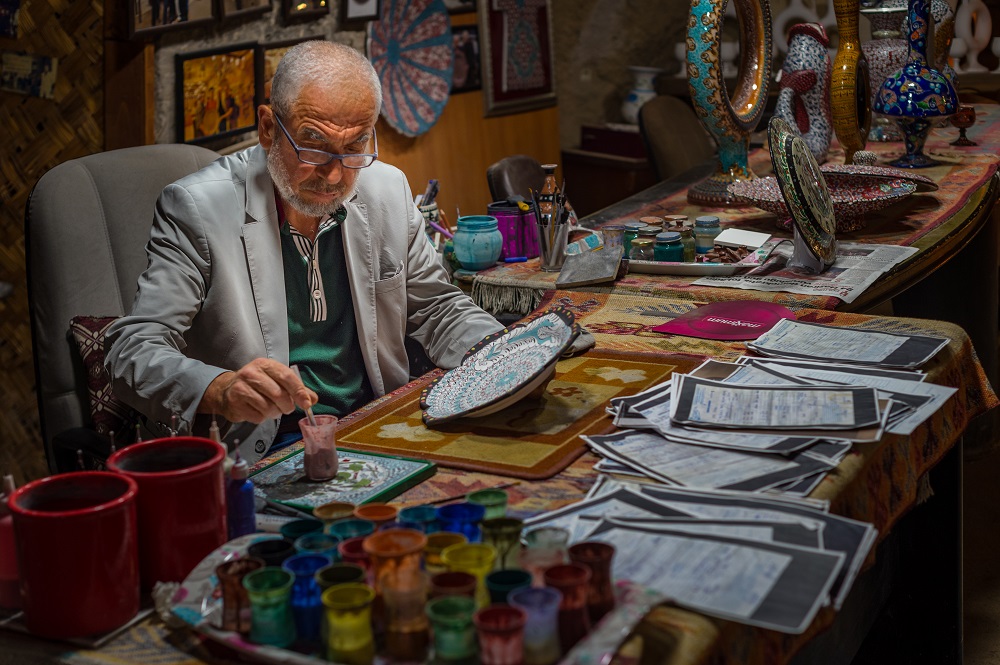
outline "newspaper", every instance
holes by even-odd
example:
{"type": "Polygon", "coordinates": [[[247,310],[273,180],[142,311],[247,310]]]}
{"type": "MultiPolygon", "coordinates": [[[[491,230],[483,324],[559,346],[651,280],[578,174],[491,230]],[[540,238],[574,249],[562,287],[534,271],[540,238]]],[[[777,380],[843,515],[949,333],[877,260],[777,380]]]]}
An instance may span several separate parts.
{"type": "Polygon", "coordinates": [[[775,248],[767,261],[762,265],[742,274],[730,276],[703,277],[695,281],[695,285],[785,292],[817,296],[831,296],[839,298],[847,303],[852,302],[884,273],[919,252],[916,248],[892,245],[850,243],[842,242],[838,246],[836,262],[830,268],[818,275],[804,275],[785,268],[792,251],[792,243],[782,243],[775,248]]]}

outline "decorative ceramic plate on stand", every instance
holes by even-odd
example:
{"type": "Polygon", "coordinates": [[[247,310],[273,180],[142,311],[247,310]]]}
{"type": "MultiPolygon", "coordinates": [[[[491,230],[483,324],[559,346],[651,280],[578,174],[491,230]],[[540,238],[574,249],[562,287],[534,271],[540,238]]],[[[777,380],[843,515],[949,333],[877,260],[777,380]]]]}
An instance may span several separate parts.
{"type": "MultiPolygon", "coordinates": [[[[837,232],[850,232],[865,227],[865,215],[885,208],[917,191],[917,185],[908,179],[891,179],[852,173],[824,172],[824,176],[832,201],[835,215],[837,232]]],[[[729,187],[730,192],[736,197],[777,216],[779,227],[790,228],[790,215],[779,185],[775,176],[767,176],[752,180],[733,183],[729,187]]]]}
{"type": "Polygon", "coordinates": [[[554,372],[555,364],[580,333],[580,329],[569,310],[556,307],[524,325],[517,325],[486,338],[470,350],[460,365],[437,378],[422,392],[420,405],[423,411],[423,422],[428,425],[441,423],[465,416],[478,417],[490,414],[518,401],[540,385],[554,372]]]}
{"type": "Polygon", "coordinates": [[[836,258],[836,223],[833,202],[818,164],[802,138],[798,136],[786,122],[777,116],[769,121],[768,135],[772,165],[782,193],[796,228],[809,251],[825,266],[832,265],[836,258]]]}
{"type": "Polygon", "coordinates": [[[215,641],[223,644],[254,660],[265,663],[304,665],[321,665],[329,661],[291,650],[251,642],[243,635],[234,631],[229,631],[221,629],[223,604],[220,585],[215,570],[222,563],[245,556],[250,544],[264,540],[282,539],[280,535],[257,533],[240,537],[224,544],[206,556],[188,575],[171,598],[170,611],[196,631],[215,641]]]}
{"type": "Polygon", "coordinates": [[[856,175],[866,176],[876,179],[888,181],[901,180],[915,183],[917,192],[929,192],[938,190],[938,184],[927,176],[916,173],[911,170],[885,166],[849,164],[834,164],[828,163],[820,166],[821,170],[827,178],[828,183],[831,187],[831,196],[833,192],[829,174],[856,175]]]}

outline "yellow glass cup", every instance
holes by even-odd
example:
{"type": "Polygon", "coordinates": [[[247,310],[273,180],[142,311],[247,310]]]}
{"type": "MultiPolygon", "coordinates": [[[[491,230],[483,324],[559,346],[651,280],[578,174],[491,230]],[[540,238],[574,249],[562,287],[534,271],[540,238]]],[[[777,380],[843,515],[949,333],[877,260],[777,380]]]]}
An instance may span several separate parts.
{"type": "Polygon", "coordinates": [[[424,565],[428,575],[431,576],[435,574],[448,571],[447,566],[443,562],[441,557],[444,550],[453,545],[466,543],[468,540],[464,534],[453,532],[439,531],[427,535],[427,539],[424,551],[424,565]]]}
{"type": "Polygon", "coordinates": [[[451,571],[466,572],[475,576],[477,581],[476,596],[477,608],[483,608],[490,604],[489,592],[485,584],[485,577],[492,571],[494,562],[496,558],[496,549],[491,545],[480,543],[465,543],[450,546],[441,553],[442,563],[451,571]]]}
{"type": "Polygon", "coordinates": [[[371,618],[371,607],[376,593],[369,585],[358,583],[348,583],[333,586],[324,591],[321,597],[325,609],[326,631],[326,652],[328,660],[346,665],[371,665],[374,659],[375,649],[371,618]]]}

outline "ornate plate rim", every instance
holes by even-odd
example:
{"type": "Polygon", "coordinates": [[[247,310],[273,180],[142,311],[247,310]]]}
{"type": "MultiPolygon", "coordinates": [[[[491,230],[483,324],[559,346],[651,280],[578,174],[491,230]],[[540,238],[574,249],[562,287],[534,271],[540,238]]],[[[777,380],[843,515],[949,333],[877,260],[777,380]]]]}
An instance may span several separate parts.
{"type": "Polygon", "coordinates": [[[554,363],[558,361],[563,353],[575,340],[581,332],[580,326],[576,323],[574,314],[565,307],[557,306],[548,309],[528,322],[515,324],[488,336],[472,347],[465,355],[459,367],[463,366],[478,353],[498,339],[520,328],[525,328],[550,315],[554,315],[570,328],[570,334],[565,342],[554,350],[551,358],[526,380],[516,387],[468,410],[441,417],[429,415],[428,409],[431,405],[427,402],[433,391],[455,368],[433,379],[421,392],[419,405],[422,410],[422,419],[425,425],[444,423],[461,417],[472,416],[502,400],[507,399],[533,382],[541,374],[548,371],[554,363]]]}
{"type": "Polygon", "coordinates": [[[824,173],[834,173],[842,175],[863,175],[885,180],[905,180],[915,184],[917,193],[933,192],[939,190],[939,185],[928,177],[918,173],[911,173],[907,170],[880,165],[837,164],[828,163],[820,166],[820,170],[824,173]],[[866,171],[863,169],[879,169],[880,171],[874,172],[866,171]]]}
{"type": "Polygon", "coordinates": [[[792,218],[810,252],[827,266],[836,260],[836,223],[832,200],[818,165],[802,139],[793,132],[787,122],[778,117],[771,117],[768,128],[768,138],[773,170],[792,218]],[[801,153],[820,175],[817,185],[818,194],[828,205],[828,215],[807,205],[797,206],[798,199],[804,198],[804,179],[792,162],[792,151],[798,141],[801,153]],[[784,179],[787,173],[789,180],[784,179]]]}

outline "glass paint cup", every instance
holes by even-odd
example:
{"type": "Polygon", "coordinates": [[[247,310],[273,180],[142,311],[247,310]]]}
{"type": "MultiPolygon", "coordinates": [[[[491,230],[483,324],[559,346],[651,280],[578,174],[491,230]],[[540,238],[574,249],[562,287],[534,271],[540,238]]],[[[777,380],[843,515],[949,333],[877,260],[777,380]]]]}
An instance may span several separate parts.
{"type": "Polygon", "coordinates": [[[478,607],[484,607],[489,605],[489,595],[485,585],[485,576],[492,570],[497,551],[490,545],[478,543],[468,543],[450,546],[443,551],[441,557],[444,564],[452,571],[468,572],[477,578],[476,602],[478,607]]]}
{"type": "Polygon", "coordinates": [[[251,572],[265,567],[265,562],[261,559],[254,557],[245,557],[231,560],[217,566],[215,571],[219,582],[223,601],[222,626],[223,630],[248,634],[251,628],[252,616],[252,609],[248,593],[242,583],[244,577],[251,572]]]}
{"type": "Polygon", "coordinates": [[[322,568],[315,573],[315,578],[322,591],[339,584],[358,583],[365,583],[366,572],[364,568],[356,564],[342,562],[338,562],[322,568]]]}
{"type": "Polygon", "coordinates": [[[371,607],[375,597],[375,591],[367,585],[358,583],[348,583],[333,586],[324,591],[321,597],[326,615],[326,647],[325,651],[327,660],[348,665],[370,665],[374,659],[375,647],[371,618],[371,607]]]}
{"type": "Polygon", "coordinates": [[[466,497],[466,502],[479,505],[484,506],[484,514],[483,519],[486,520],[505,517],[508,499],[507,493],[501,489],[484,489],[469,493],[466,497]]]}
{"type": "Polygon", "coordinates": [[[338,420],[335,416],[326,414],[313,415],[314,424],[310,423],[309,416],[299,419],[299,427],[303,436],[304,448],[303,466],[307,479],[315,481],[327,481],[336,477],[338,470],[338,458],[336,446],[336,433],[338,420]]]}
{"type": "Polygon", "coordinates": [[[503,603],[477,611],[473,618],[478,637],[480,661],[481,665],[521,665],[524,661],[524,630],[527,614],[521,609],[503,603]]]}
{"type": "Polygon", "coordinates": [[[433,626],[433,640],[436,659],[448,661],[462,660],[473,657],[476,652],[476,640],[472,617],[475,611],[475,601],[471,598],[463,596],[444,596],[429,601],[426,606],[426,612],[433,626]]]}
{"type": "Polygon", "coordinates": [[[520,561],[521,544],[520,540],[523,527],[523,520],[516,518],[503,517],[484,520],[481,524],[482,542],[493,545],[497,552],[497,558],[494,565],[495,569],[519,568],[520,561]]]}
{"type": "Polygon", "coordinates": [[[424,565],[426,572],[430,575],[442,572],[449,570],[442,560],[441,555],[444,550],[453,545],[466,543],[469,541],[464,534],[444,531],[439,531],[428,535],[427,543],[424,549],[424,565]]]}
{"type": "Polygon", "coordinates": [[[290,602],[291,590],[296,575],[284,569],[269,566],[248,573],[242,580],[243,587],[247,590],[252,612],[250,635],[250,640],[259,644],[265,644],[284,648],[292,644],[296,639],[295,625],[290,602]]]}
{"type": "Polygon", "coordinates": [[[517,589],[532,586],[532,576],[530,572],[521,569],[511,568],[513,569],[496,570],[488,574],[485,579],[485,583],[492,604],[504,604],[508,602],[509,593],[517,589]]]}
{"type": "Polygon", "coordinates": [[[461,533],[466,536],[468,542],[475,543],[480,541],[481,535],[479,523],[484,519],[485,507],[481,505],[466,502],[443,505],[437,509],[437,517],[442,531],[461,533]]]}

